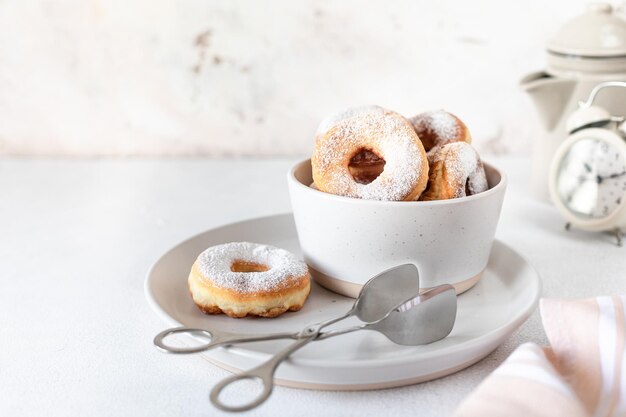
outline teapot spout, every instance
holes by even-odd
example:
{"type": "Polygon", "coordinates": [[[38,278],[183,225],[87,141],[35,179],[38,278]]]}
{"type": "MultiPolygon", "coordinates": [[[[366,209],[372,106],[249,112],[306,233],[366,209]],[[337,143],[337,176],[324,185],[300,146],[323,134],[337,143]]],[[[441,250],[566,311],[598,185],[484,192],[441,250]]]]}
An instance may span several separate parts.
{"type": "Polygon", "coordinates": [[[545,72],[536,72],[528,75],[520,81],[521,88],[529,94],[533,101],[544,127],[548,131],[554,130],[562,116],[576,84],[576,80],[570,79],[557,78],[545,72]]]}

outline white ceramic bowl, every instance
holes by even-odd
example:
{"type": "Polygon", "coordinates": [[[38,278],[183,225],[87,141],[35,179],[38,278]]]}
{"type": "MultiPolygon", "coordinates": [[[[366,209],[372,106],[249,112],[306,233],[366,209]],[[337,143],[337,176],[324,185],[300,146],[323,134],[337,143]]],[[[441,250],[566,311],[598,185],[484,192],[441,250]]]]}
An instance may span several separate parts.
{"type": "Polygon", "coordinates": [[[476,195],[451,200],[403,202],[364,200],[332,195],[311,188],[312,178],[310,159],[295,165],[288,173],[288,184],[298,237],[304,258],[317,282],[330,290],[355,298],[364,283],[374,275],[399,264],[412,263],[417,264],[420,275],[420,288],[427,288],[446,283],[454,285],[459,294],[472,287],[480,278],[488,262],[506,187],[506,177],[492,166],[484,164],[489,186],[488,190],[476,195]]]}

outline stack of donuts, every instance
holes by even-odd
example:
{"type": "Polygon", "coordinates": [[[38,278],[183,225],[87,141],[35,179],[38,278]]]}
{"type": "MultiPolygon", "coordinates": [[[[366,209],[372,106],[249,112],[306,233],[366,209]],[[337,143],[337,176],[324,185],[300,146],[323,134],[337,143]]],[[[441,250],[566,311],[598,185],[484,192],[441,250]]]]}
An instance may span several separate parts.
{"type": "Polygon", "coordinates": [[[393,201],[438,200],[458,198],[479,193],[488,189],[485,172],[479,155],[471,145],[471,137],[467,126],[457,117],[443,110],[424,112],[408,119],[397,113],[378,106],[362,106],[348,109],[323,120],[316,133],[315,149],[311,159],[314,187],[323,192],[354,198],[393,201]]]}

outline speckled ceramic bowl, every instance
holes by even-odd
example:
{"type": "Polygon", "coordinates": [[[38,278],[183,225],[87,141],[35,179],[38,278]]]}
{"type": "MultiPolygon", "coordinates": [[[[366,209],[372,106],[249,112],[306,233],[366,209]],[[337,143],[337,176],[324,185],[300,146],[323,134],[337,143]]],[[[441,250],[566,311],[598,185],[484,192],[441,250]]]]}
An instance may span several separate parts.
{"type": "Polygon", "coordinates": [[[427,288],[446,283],[454,284],[458,294],[464,292],[478,282],[488,262],[506,187],[506,177],[492,166],[484,164],[490,189],[480,194],[451,200],[402,202],[363,200],[332,195],[311,188],[312,178],[310,159],[295,165],[288,173],[289,191],[299,240],[304,258],[317,282],[335,292],[355,298],[365,282],[378,273],[397,265],[410,262],[418,266],[420,274],[420,288],[427,288]]]}

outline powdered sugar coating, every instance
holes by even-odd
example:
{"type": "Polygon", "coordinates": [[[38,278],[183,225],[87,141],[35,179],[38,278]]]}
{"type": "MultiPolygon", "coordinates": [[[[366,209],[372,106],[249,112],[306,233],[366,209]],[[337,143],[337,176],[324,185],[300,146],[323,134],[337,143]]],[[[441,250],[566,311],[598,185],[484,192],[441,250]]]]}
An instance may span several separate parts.
{"type": "Polygon", "coordinates": [[[456,141],[463,140],[461,122],[453,115],[443,110],[435,110],[422,113],[409,119],[418,135],[424,144],[427,151],[434,147],[439,146],[456,141]]]}
{"type": "Polygon", "coordinates": [[[357,116],[359,116],[370,113],[375,113],[382,114],[386,111],[382,107],[375,105],[362,105],[349,108],[335,113],[324,119],[317,128],[316,137],[324,135],[329,130],[341,121],[357,116]]]}
{"type": "Polygon", "coordinates": [[[243,293],[251,293],[266,292],[287,287],[301,277],[308,274],[308,266],[292,253],[282,249],[267,245],[248,242],[233,242],[210,247],[200,254],[196,262],[203,279],[208,281],[214,286],[233,290],[243,293]],[[240,261],[260,264],[269,267],[268,271],[260,272],[231,272],[231,266],[236,261],[240,261]]]}
{"type": "Polygon", "coordinates": [[[413,193],[428,169],[424,150],[412,126],[405,118],[394,112],[384,110],[371,112],[346,111],[353,116],[339,120],[320,137],[312,158],[313,174],[316,185],[321,191],[349,197],[376,200],[397,201],[404,200],[413,193]],[[348,164],[353,155],[361,149],[368,149],[383,158],[386,162],[383,172],[369,184],[362,184],[355,181],[348,169],[348,164]]]}
{"type": "Polygon", "coordinates": [[[428,111],[420,114],[410,119],[416,130],[428,130],[432,131],[445,140],[450,140],[455,138],[459,133],[459,127],[455,118],[449,113],[443,110],[435,110],[433,111],[428,111]]]}
{"type": "Polygon", "coordinates": [[[451,188],[457,188],[457,194],[455,198],[466,196],[466,183],[470,195],[476,194],[488,190],[488,185],[483,165],[477,152],[471,145],[465,142],[453,142],[433,149],[429,155],[429,160],[431,164],[443,162],[445,166],[447,182],[451,188]]]}

